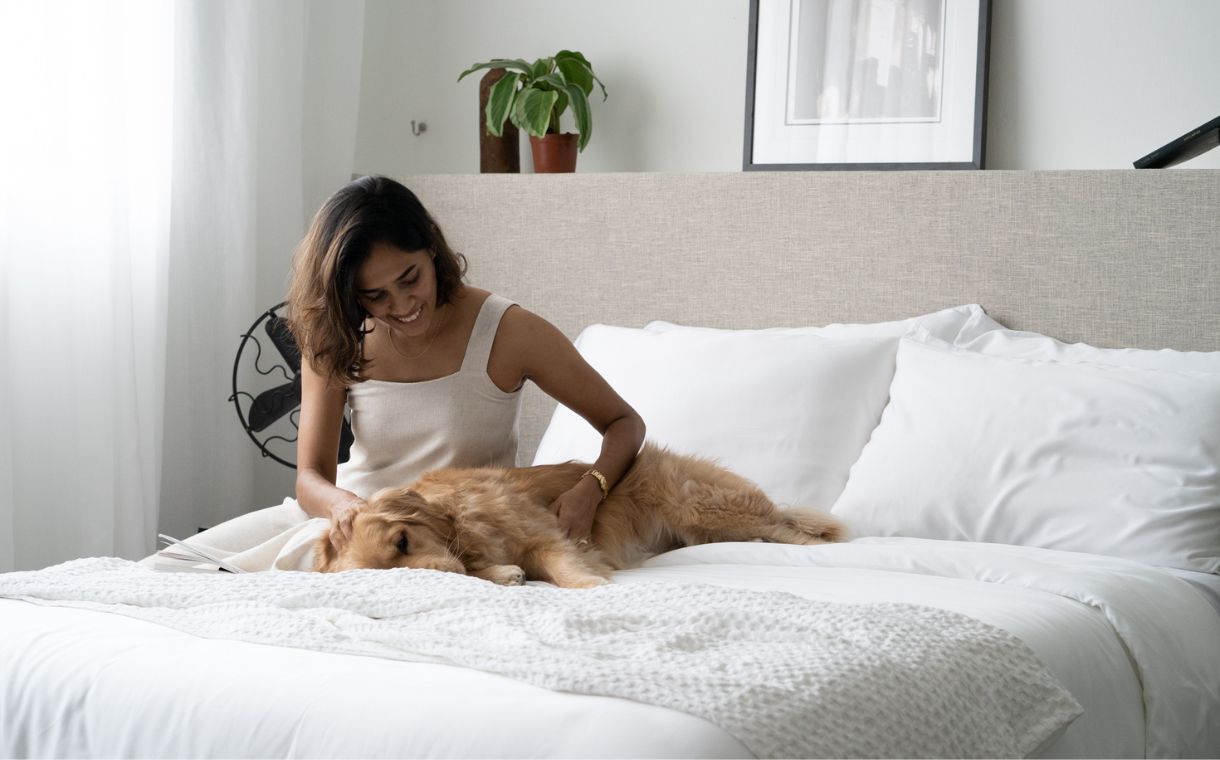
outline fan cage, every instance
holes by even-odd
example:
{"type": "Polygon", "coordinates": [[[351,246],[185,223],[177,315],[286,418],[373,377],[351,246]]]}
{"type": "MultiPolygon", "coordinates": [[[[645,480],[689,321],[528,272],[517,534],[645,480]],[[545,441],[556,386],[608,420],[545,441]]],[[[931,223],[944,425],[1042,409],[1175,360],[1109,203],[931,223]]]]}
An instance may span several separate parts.
{"type": "MultiPolygon", "coordinates": [[[[265,371],[261,365],[263,346],[255,331],[266,321],[279,316],[278,311],[285,306],[287,302],[281,302],[262,313],[242,336],[235,358],[232,373],[232,393],[229,399],[233,404],[243,429],[258,448],[262,455],[291,468],[295,469],[297,464],[280,456],[267,446],[276,440],[295,445],[297,438],[296,434],[290,438],[277,434],[271,435],[261,441],[252,430],[247,413],[242,407],[242,398],[247,399],[247,408],[254,404],[254,396],[238,388],[239,372],[248,343],[253,342],[257,352],[254,357],[253,368],[259,375],[268,376],[275,374],[276,370],[290,383],[294,380],[294,376],[283,362],[278,362],[265,371]]],[[[292,410],[288,415],[288,421],[295,430],[299,431],[299,408],[292,410]]]]}

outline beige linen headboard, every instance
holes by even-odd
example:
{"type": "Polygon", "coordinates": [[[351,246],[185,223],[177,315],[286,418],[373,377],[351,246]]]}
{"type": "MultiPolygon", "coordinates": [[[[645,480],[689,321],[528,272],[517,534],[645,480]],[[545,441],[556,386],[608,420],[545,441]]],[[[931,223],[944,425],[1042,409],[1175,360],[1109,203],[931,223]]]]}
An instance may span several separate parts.
{"type": "MultiPolygon", "coordinates": [[[[978,303],[1005,325],[1102,346],[1220,350],[1220,170],[1127,171],[805,172],[694,174],[440,175],[402,177],[438,220],[453,247],[468,256],[470,282],[502,294],[547,318],[572,337],[593,321],[638,327],[653,319],[726,328],[878,321],[905,317],[963,303],[978,303]]],[[[554,405],[532,388],[523,406],[520,460],[528,464],[554,405]]]]}

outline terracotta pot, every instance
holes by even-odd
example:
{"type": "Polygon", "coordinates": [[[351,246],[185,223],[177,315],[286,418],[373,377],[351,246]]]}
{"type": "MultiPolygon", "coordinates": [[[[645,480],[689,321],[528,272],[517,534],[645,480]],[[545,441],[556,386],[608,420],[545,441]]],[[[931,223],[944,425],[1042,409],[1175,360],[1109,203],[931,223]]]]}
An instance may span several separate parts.
{"type": "Polygon", "coordinates": [[[539,138],[531,136],[530,141],[534,164],[534,172],[539,173],[569,173],[575,171],[579,136],[573,133],[552,134],[539,138]]]}

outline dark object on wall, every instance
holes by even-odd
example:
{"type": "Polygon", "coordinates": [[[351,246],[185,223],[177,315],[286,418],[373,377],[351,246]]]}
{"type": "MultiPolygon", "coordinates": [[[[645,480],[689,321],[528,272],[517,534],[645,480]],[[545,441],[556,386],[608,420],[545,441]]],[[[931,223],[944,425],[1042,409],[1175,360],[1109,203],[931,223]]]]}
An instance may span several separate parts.
{"type": "Polygon", "coordinates": [[[491,69],[481,78],[479,86],[479,105],[480,173],[520,173],[520,163],[519,129],[511,123],[504,124],[502,136],[497,137],[487,131],[485,113],[491,87],[506,74],[506,69],[491,69]]]}
{"type": "Polygon", "coordinates": [[[886,13],[876,13],[870,0],[750,0],[743,170],[898,170],[984,169],[991,0],[892,0],[886,13]]]}
{"type": "Polygon", "coordinates": [[[1191,159],[1220,145],[1220,115],[1132,163],[1136,169],[1167,168],[1191,159]]]}
{"type": "MultiPolygon", "coordinates": [[[[299,410],[301,399],[300,351],[283,316],[279,313],[286,303],[280,303],[263,313],[242,336],[234,362],[230,400],[234,405],[243,428],[265,457],[269,457],[282,464],[295,468],[295,446],[299,424],[299,410]],[[251,392],[238,388],[243,381],[258,382],[259,378],[275,378],[277,374],[287,381],[259,391],[251,392]],[[263,347],[259,329],[278,351],[281,361],[263,368],[263,347]]],[[[349,421],[345,416],[340,433],[339,464],[348,461],[354,437],[349,421]]]]}

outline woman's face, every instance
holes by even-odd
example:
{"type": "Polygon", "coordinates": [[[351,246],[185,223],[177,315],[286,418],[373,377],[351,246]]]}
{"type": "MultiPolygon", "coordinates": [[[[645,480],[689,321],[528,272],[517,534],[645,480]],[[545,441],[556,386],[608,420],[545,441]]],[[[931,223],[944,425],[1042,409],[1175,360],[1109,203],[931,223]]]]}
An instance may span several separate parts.
{"type": "Polygon", "coordinates": [[[418,337],[427,333],[435,318],[437,287],[434,261],[429,250],[406,251],[386,243],[378,243],[373,246],[369,257],[357,272],[355,284],[357,298],[372,318],[405,336],[418,337]]]}

